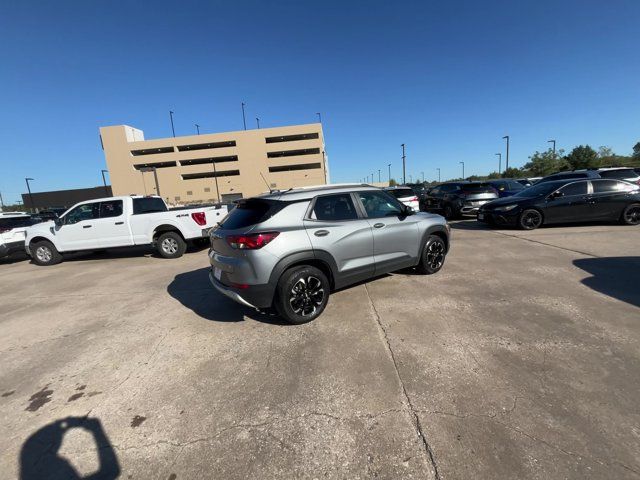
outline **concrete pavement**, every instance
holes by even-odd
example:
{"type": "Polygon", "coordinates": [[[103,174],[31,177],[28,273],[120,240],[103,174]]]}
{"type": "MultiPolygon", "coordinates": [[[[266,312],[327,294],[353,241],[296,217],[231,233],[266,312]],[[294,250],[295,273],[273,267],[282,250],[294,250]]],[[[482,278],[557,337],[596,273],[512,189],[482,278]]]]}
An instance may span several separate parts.
{"type": "Polygon", "coordinates": [[[533,232],[488,229],[464,220],[454,225],[453,248],[441,273],[425,277],[402,272],[335,293],[322,317],[304,326],[283,325],[277,318],[245,309],[210,290],[206,276],[206,251],[194,252],[173,261],[153,257],[145,251],[78,257],[57,267],[41,268],[22,261],[0,263],[0,406],[0,471],[12,478],[67,478],[71,467],[84,474],[99,470],[108,478],[397,478],[640,478],[640,302],[640,228],[604,226],[546,228],[533,232]]]}

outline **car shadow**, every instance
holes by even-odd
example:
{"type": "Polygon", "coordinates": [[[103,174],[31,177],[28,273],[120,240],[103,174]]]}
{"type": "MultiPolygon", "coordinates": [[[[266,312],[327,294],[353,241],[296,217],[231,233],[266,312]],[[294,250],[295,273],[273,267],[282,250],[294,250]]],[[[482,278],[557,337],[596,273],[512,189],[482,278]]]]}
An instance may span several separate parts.
{"type": "Polygon", "coordinates": [[[601,293],[633,305],[640,307],[640,288],[637,287],[640,282],[640,257],[607,257],[603,258],[585,258],[573,260],[575,265],[593,276],[581,280],[583,284],[601,293]]]}
{"type": "Polygon", "coordinates": [[[209,268],[202,268],[192,271],[181,273],[175,276],[173,281],[167,287],[167,291],[170,295],[203,319],[220,322],[241,322],[247,317],[260,322],[276,325],[290,325],[270,310],[258,311],[240,304],[219,293],[211,286],[209,278],[209,268]]]}
{"type": "Polygon", "coordinates": [[[25,261],[30,259],[30,257],[25,253],[27,252],[23,253],[19,252],[21,253],[14,253],[8,256],[1,258],[0,259],[0,265],[5,264],[12,264],[25,261]]]}
{"type": "Polygon", "coordinates": [[[462,220],[458,220],[450,221],[449,224],[452,229],[467,230],[488,230],[492,228],[484,223],[480,222],[475,219],[464,219],[462,220]]]}
{"type": "Polygon", "coordinates": [[[40,479],[63,480],[97,479],[110,480],[118,478],[121,470],[116,454],[99,420],[91,417],[67,417],[48,424],[38,430],[27,439],[22,446],[20,454],[20,480],[36,480],[40,479]],[[66,457],[58,454],[63,443],[64,435],[74,429],[81,429],[88,432],[93,438],[98,458],[99,466],[97,471],[87,476],[80,475],[66,457]]]}
{"type": "MultiPolygon", "coordinates": [[[[140,245],[142,246],[127,247],[111,249],[102,249],[64,254],[64,262],[78,262],[95,260],[129,258],[140,257],[156,258],[161,259],[162,257],[157,253],[156,249],[149,245],[140,245]]],[[[201,246],[189,245],[184,255],[200,252],[208,248],[207,246],[201,246]]]]}

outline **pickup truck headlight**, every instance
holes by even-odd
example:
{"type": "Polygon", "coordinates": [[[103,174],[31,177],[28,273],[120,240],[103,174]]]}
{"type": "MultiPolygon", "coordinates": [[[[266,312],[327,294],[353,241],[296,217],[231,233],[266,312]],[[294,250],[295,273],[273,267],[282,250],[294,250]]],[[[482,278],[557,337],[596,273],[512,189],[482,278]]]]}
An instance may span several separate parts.
{"type": "Polygon", "coordinates": [[[499,212],[507,212],[512,210],[518,206],[517,204],[511,204],[513,205],[509,205],[498,207],[495,208],[494,211],[499,212]]]}

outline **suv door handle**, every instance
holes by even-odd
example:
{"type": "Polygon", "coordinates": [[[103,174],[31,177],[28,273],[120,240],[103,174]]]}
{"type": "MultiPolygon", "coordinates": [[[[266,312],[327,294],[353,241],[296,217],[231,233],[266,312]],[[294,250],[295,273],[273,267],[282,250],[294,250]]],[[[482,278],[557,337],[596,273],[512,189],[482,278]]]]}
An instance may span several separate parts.
{"type": "Polygon", "coordinates": [[[90,228],[93,226],[91,225],[83,225],[83,228],[87,229],[85,228],[90,228]]]}
{"type": "Polygon", "coordinates": [[[314,232],[315,237],[316,236],[321,237],[327,236],[330,232],[327,230],[318,230],[314,232]]]}
{"type": "Polygon", "coordinates": [[[383,223],[377,223],[372,226],[375,228],[381,228],[385,226],[385,224],[383,223]]]}
{"type": "Polygon", "coordinates": [[[115,222],[115,225],[122,225],[125,223],[122,221],[118,222],[115,222]]]}

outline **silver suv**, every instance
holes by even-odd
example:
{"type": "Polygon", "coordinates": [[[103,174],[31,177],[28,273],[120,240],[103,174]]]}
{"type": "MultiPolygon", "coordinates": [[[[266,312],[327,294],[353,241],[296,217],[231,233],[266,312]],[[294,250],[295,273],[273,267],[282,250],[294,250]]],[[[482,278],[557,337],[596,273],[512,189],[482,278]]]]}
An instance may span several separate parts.
{"type": "Polygon", "coordinates": [[[443,266],[450,242],[450,229],[444,218],[434,214],[415,212],[381,189],[365,185],[335,185],[278,191],[239,201],[236,207],[210,232],[211,244],[209,255],[211,264],[210,281],[218,291],[244,305],[258,309],[274,307],[285,320],[296,324],[308,322],[319,316],[327,304],[330,291],[399,269],[414,267],[421,273],[434,274],[443,266]]]}

